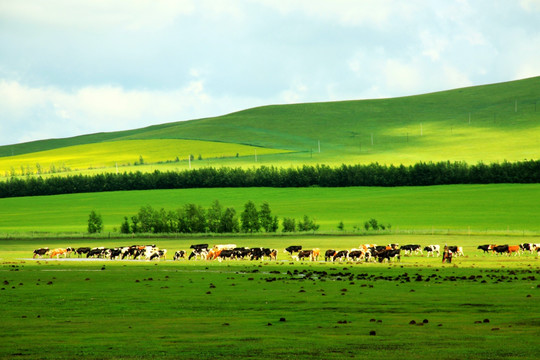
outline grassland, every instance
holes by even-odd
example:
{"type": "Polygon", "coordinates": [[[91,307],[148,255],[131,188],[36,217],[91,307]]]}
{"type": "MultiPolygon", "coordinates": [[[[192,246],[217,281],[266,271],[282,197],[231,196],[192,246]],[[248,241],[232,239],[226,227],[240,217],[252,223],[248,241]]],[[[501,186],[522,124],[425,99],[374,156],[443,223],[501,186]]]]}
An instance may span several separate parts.
{"type": "Polygon", "coordinates": [[[337,232],[337,224],[343,220],[346,232],[353,232],[355,227],[362,228],[365,221],[374,218],[384,224],[390,224],[394,232],[411,230],[442,233],[454,232],[499,233],[519,234],[540,231],[539,214],[540,184],[499,184],[495,185],[466,185],[419,187],[377,188],[356,187],[348,188],[304,188],[188,189],[94,193],[67,195],[0,199],[0,234],[30,234],[34,232],[63,233],[85,233],[89,212],[94,210],[102,215],[106,235],[119,229],[124,216],[134,216],[142,206],[149,205],[157,209],[175,210],[191,202],[208,209],[214,200],[219,200],[223,206],[235,208],[238,214],[243,211],[244,204],[251,200],[258,206],[267,200],[273,213],[281,220],[285,217],[301,220],[305,214],[315,220],[322,233],[337,232]]]}
{"type": "Polygon", "coordinates": [[[304,164],[316,164],[339,165],[343,163],[356,163],[411,164],[421,161],[464,161],[468,163],[514,161],[539,158],[540,154],[540,111],[538,107],[540,84],[540,77],[516,81],[400,98],[270,106],[250,109],[218,117],[158,125],[145,128],[112,133],[91,134],[72,138],[48,140],[0,147],[0,175],[10,174],[12,169],[18,175],[32,167],[34,172],[43,151],[56,149],[54,153],[45,155],[55,161],[57,167],[74,161],[72,168],[85,172],[97,172],[88,168],[99,166],[96,157],[72,159],[83,153],[98,154],[108,168],[97,171],[115,171],[116,162],[133,163],[142,155],[154,164],[145,168],[123,168],[127,170],[186,169],[187,162],[172,164],[155,164],[179,158],[184,159],[190,154],[203,156],[203,161],[193,161],[192,167],[231,166],[248,167],[260,165],[293,166],[304,164]],[[180,144],[171,147],[171,140],[192,140],[203,141],[197,151],[180,144]],[[229,149],[240,145],[255,146],[261,150],[256,163],[253,148],[229,149]],[[223,158],[210,154],[235,154],[223,158]],[[149,143],[128,141],[156,141],[149,143]],[[262,149],[269,149],[266,154],[262,149]]]}
{"type": "MultiPolygon", "coordinates": [[[[429,236],[322,237],[303,237],[251,239],[244,244],[253,246],[280,245],[278,262],[227,261],[222,263],[202,261],[92,261],[20,260],[29,257],[33,248],[43,245],[40,240],[3,240],[0,244],[0,306],[2,310],[0,358],[47,359],[85,358],[94,359],[160,358],[213,359],[257,358],[262,359],[341,359],[345,358],[394,359],[412,358],[419,359],[535,359],[537,352],[537,337],[540,318],[537,308],[539,266],[537,256],[525,254],[519,257],[498,257],[482,254],[475,250],[476,244],[506,241],[508,237],[429,236]],[[291,262],[281,251],[286,245],[297,244],[349,248],[360,243],[392,243],[397,237],[405,243],[448,243],[464,245],[466,257],[454,259],[452,264],[441,264],[440,259],[417,256],[403,257],[401,263],[388,264],[291,262]]],[[[174,249],[187,248],[193,239],[155,239],[158,246],[174,249]]],[[[101,240],[86,239],[75,245],[109,245],[101,240]]],[[[50,247],[64,245],[66,240],[49,240],[50,247]]]]}

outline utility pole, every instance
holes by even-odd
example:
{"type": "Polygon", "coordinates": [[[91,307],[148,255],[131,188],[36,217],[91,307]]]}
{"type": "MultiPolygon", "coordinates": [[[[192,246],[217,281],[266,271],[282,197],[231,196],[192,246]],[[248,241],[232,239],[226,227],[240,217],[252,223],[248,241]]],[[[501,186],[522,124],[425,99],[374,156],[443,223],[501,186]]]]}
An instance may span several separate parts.
{"type": "Polygon", "coordinates": [[[320,140],[318,140],[318,153],[322,152],[321,151],[320,144],[320,140]]]}

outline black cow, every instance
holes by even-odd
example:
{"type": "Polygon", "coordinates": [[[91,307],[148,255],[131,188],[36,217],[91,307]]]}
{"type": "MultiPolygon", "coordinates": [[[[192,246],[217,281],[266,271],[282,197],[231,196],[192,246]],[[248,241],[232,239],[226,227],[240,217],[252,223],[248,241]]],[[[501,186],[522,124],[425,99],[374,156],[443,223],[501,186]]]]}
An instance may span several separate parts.
{"type": "Polygon", "coordinates": [[[498,245],[500,246],[496,246],[493,248],[493,252],[497,254],[508,253],[509,253],[509,245],[498,245]]]}
{"type": "Polygon", "coordinates": [[[336,261],[336,259],[339,259],[339,261],[342,261],[348,258],[349,252],[348,250],[342,250],[342,251],[335,252],[337,253],[333,256],[333,261],[336,261]]]}
{"type": "Polygon", "coordinates": [[[291,255],[295,252],[300,252],[298,251],[302,250],[302,246],[290,246],[286,248],[285,247],[285,252],[290,254],[291,255]]]}
{"type": "Polygon", "coordinates": [[[122,249],[120,248],[116,248],[112,249],[109,249],[107,255],[108,253],[109,258],[112,260],[120,257],[122,253],[122,249]]]}
{"type": "Polygon", "coordinates": [[[225,258],[229,258],[230,259],[234,257],[234,250],[233,250],[223,249],[225,250],[221,250],[220,255],[219,253],[218,260],[220,261],[225,258]]]}
{"type": "Polygon", "coordinates": [[[76,249],[75,252],[79,257],[83,255],[83,254],[87,254],[91,249],[90,247],[80,247],[76,249]]]}
{"type": "Polygon", "coordinates": [[[35,258],[37,256],[41,257],[40,258],[45,255],[49,252],[49,248],[47,246],[46,248],[42,248],[36,249],[33,251],[33,258],[35,258]]]}
{"type": "Polygon", "coordinates": [[[364,252],[360,250],[354,250],[349,253],[349,258],[353,260],[357,260],[363,257],[364,257],[364,252]]]}
{"type": "Polygon", "coordinates": [[[375,258],[381,263],[385,260],[389,261],[396,258],[399,262],[401,259],[400,253],[401,249],[397,249],[387,250],[386,249],[375,253],[375,258]]]}
{"type": "Polygon", "coordinates": [[[328,249],[330,250],[326,250],[325,255],[325,261],[328,261],[333,260],[333,259],[336,254],[336,250],[332,249],[328,249]]]}
{"type": "Polygon", "coordinates": [[[244,259],[245,257],[250,255],[251,251],[251,249],[244,247],[238,247],[233,250],[234,252],[234,253],[233,257],[236,259],[244,259]]]}
{"type": "Polygon", "coordinates": [[[476,248],[479,250],[481,250],[485,253],[487,253],[492,250],[497,246],[496,245],[492,245],[486,244],[488,245],[480,245],[476,248]]]}
{"type": "Polygon", "coordinates": [[[100,248],[93,248],[88,252],[86,257],[88,258],[93,257],[100,257],[108,250],[102,247],[98,247],[100,248]]]}
{"type": "Polygon", "coordinates": [[[413,244],[409,244],[401,247],[401,249],[405,254],[409,254],[413,252],[418,253],[419,251],[422,255],[423,252],[422,251],[421,245],[413,244]]]}
{"type": "Polygon", "coordinates": [[[263,249],[261,248],[252,248],[251,250],[250,248],[250,253],[249,255],[251,260],[261,260],[261,259],[264,255],[263,249]]]}

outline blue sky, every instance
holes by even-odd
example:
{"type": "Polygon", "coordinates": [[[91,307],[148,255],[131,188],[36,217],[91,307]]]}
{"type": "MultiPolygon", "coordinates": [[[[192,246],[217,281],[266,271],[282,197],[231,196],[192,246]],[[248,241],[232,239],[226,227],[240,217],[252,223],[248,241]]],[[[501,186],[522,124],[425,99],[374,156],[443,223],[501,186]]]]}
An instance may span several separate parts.
{"type": "Polygon", "coordinates": [[[155,124],[220,115],[260,105],[393,97],[520,79],[540,75],[540,0],[416,0],[400,1],[378,0],[91,0],[0,0],[0,145],[98,132],[131,129],[155,124]]]}

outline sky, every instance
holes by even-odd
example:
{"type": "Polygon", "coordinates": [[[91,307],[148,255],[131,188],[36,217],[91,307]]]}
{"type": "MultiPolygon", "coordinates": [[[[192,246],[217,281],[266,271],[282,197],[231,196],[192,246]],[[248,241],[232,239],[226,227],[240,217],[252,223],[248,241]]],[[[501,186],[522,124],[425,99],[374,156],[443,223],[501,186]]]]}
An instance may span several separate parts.
{"type": "Polygon", "coordinates": [[[157,124],[216,116],[262,105],[397,97],[540,76],[540,0],[175,0],[0,0],[0,145],[136,128],[157,124]]]}

